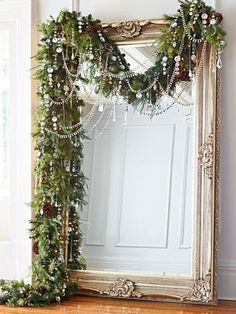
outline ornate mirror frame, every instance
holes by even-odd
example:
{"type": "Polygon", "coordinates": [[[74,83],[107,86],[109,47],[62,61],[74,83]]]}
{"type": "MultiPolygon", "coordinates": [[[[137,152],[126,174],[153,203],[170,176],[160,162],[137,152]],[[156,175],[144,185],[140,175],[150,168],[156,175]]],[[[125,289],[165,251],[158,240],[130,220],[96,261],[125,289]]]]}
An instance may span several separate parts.
{"type": "MultiPolygon", "coordinates": [[[[196,114],[196,145],[198,151],[195,164],[195,197],[193,243],[193,253],[192,278],[188,277],[154,276],[96,271],[70,270],[70,276],[78,283],[79,294],[97,296],[105,296],[121,298],[189,303],[216,304],[217,300],[217,271],[218,237],[219,203],[218,195],[219,183],[219,115],[220,97],[219,74],[216,64],[216,52],[212,47],[207,47],[205,61],[195,79],[195,103],[197,107],[196,114]]],[[[119,45],[146,42],[152,42],[158,38],[160,31],[165,25],[163,20],[146,20],[142,21],[128,21],[119,23],[103,24],[103,28],[107,35],[119,45]]]]}

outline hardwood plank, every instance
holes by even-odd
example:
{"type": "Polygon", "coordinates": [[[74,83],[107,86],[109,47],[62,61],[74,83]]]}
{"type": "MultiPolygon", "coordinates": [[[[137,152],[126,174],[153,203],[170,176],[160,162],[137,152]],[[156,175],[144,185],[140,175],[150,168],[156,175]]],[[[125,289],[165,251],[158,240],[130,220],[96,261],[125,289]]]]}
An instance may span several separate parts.
{"type": "Polygon", "coordinates": [[[119,300],[78,296],[66,301],[43,308],[13,308],[5,306],[0,306],[0,314],[21,313],[45,314],[50,313],[86,314],[115,314],[119,313],[124,314],[194,314],[198,313],[203,314],[236,314],[236,302],[228,301],[220,301],[218,306],[187,305],[153,302],[119,300]]]}

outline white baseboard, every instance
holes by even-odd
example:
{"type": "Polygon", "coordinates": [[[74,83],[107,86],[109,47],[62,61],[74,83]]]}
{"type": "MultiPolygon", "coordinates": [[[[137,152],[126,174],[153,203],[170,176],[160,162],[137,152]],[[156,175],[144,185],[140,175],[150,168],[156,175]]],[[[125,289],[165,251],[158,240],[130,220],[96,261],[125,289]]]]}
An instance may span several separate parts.
{"type": "Polygon", "coordinates": [[[219,269],[219,288],[218,297],[219,299],[230,300],[236,300],[236,261],[220,261],[218,271],[219,269]]]}

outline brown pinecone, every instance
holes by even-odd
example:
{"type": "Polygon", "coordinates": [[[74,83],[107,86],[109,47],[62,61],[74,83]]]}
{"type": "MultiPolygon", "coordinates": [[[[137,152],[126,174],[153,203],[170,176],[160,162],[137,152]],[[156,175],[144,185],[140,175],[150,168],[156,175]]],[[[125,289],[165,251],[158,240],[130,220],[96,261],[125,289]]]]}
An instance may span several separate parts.
{"type": "Polygon", "coordinates": [[[40,254],[39,253],[39,247],[38,242],[34,242],[33,245],[33,253],[36,255],[40,254]]]}
{"type": "Polygon", "coordinates": [[[46,288],[42,286],[43,287],[38,287],[37,290],[38,293],[43,294],[46,292],[46,288]]]}
{"type": "Polygon", "coordinates": [[[220,23],[223,21],[223,15],[221,13],[217,12],[215,15],[217,22],[220,23]]]}
{"type": "Polygon", "coordinates": [[[92,27],[88,26],[87,26],[85,30],[86,33],[90,34],[94,32],[94,29],[92,27]]]}
{"type": "Polygon", "coordinates": [[[54,206],[49,203],[46,203],[44,204],[42,210],[43,208],[43,215],[48,218],[54,217],[53,216],[55,211],[54,210],[54,206]]]}

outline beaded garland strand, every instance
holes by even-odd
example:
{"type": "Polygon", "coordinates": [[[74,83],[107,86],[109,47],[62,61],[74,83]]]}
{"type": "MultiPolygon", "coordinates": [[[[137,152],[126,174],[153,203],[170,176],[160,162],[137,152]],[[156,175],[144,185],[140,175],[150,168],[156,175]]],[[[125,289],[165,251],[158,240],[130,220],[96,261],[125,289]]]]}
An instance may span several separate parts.
{"type": "Polygon", "coordinates": [[[21,281],[0,281],[0,303],[16,306],[38,306],[61,300],[76,292],[76,284],[69,280],[67,268],[83,269],[87,266],[81,250],[82,234],[80,227],[82,222],[78,212],[85,204],[85,191],[86,179],[81,169],[83,158],[83,141],[86,137],[85,128],[89,128],[91,120],[98,108],[102,116],[105,109],[110,108],[109,118],[115,119],[115,104],[119,99],[125,103],[125,113],[127,118],[128,106],[133,106],[139,111],[149,115],[162,114],[178,102],[183,90],[176,97],[175,88],[177,83],[190,81],[199,74],[203,66],[207,45],[213,46],[218,54],[217,68],[221,68],[221,54],[225,45],[225,33],[221,27],[222,15],[200,0],[180,1],[180,8],[175,16],[165,16],[167,26],[157,44],[155,64],[144,73],[140,74],[131,71],[125,57],[114,43],[104,34],[99,20],[94,20],[91,15],[85,17],[76,12],[61,11],[57,19],[52,18],[41,25],[40,29],[43,35],[36,58],[40,64],[35,76],[40,82],[38,94],[40,100],[35,121],[36,129],[34,135],[38,154],[35,171],[37,178],[37,185],[32,206],[35,214],[31,222],[31,235],[35,257],[32,268],[33,285],[29,285],[21,281]],[[159,107],[162,97],[169,97],[172,101],[166,108],[159,107]],[[90,111],[84,118],[81,109],[87,104],[93,105],[90,111]],[[104,107],[104,98],[111,99],[113,105],[104,107]],[[201,59],[197,61],[196,50],[201,48],[201,59]],[[91,94],[96,94],[97,100],[95,104],[91,94]]]}

